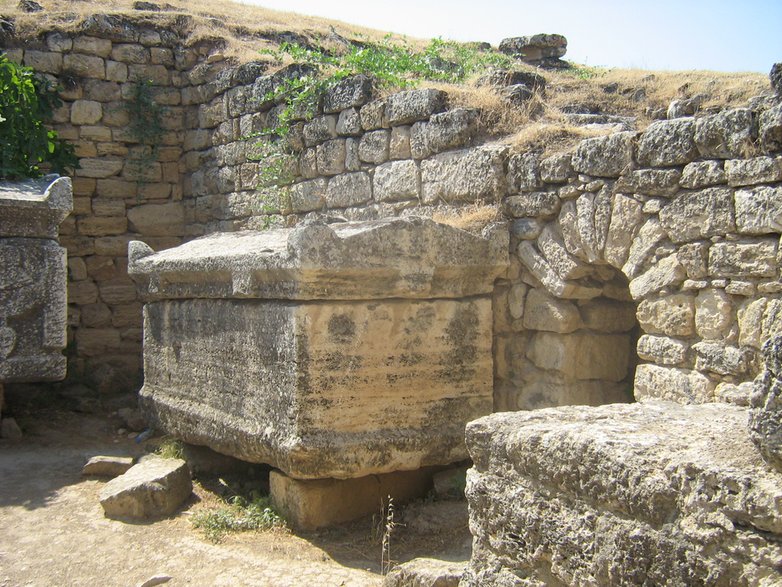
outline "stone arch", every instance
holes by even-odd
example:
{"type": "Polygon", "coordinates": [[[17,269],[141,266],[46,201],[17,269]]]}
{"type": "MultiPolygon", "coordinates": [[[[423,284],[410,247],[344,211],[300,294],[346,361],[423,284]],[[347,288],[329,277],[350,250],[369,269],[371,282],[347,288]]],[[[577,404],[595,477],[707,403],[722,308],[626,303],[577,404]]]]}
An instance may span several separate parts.
{"type": "MultiPolygon", "coordinates": [[[[581,146],[572,157],[574,169],[548,185],[539,179],[533,188],[506,199],[506,206],[516,211],[514,250],[520,262],[519,279],[526,289],[525,313],[543,302],[560,321],[547,330],[564,330],[555,334],[529,333],[530,318],[517,330],[525,348],[516,350],[516,368],[533,370],[553,366],[573,378],[558,378],[569,390],[548,389],[538,402],[517,397],[516,405],[497,406],[506,409],[528,408],[567,403],[606,403],[618,400],[612,385],[605,385],[603,392],[584,393],[578,369],[584,367],[586,381],[617,383],[594,377],[599,365],[591,362],[600,356],[600,329],[585,323],[584,314],[593,305],[601,306],[603,319],[611,320],[609,307],[632,303],[639,330],[630,343],[638,364],[631,382],[634,399],[663,399],[686,403],[725,401],[747,404],[753,379],[760,369],[759,349],[764,341],[782,328],[782,305],[779,272],[779,229],[774,220],[779,212],[780,187],[760,173],[751,172],[769,157],[732,161],[656,162],[672,168],[641,168],[632,158],[645,139],[645,133],[628,141],[629,163],[610,177],[590,176],[578,168],[581,146]]],[[[594,145],[617,140],[615,135],[583,141],[594,145]]],[[[604,349],[607,370],[612,355],[604,349]]],[[[551,158],[534,165],[551,166],[551,158]]],[[[535,388],[521,376],[527,390],[535,388]]]]}

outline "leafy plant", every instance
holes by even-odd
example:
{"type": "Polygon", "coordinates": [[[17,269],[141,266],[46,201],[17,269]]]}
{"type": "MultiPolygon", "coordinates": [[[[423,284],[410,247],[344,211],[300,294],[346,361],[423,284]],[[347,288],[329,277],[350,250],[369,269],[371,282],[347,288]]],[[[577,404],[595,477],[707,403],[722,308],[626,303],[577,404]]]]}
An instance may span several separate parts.
{"type": "Polygon", "coordinates": [[[223,506],[213,509],[204,510],[193,515],[191,519],[193,526],[204,531],[206,538],[213,542],[219,542],[227,533],[232,532],[267,530],[286,527],[285,521],[272,507],[268,496],[254,496],[250,501],[240,496],[234,496],[223,506]]]}
{"type": "Polygon", "coordinates": [[[54,109],[62,105],[56,93],[57,88],[44,78],[36,75],[32,68],[21,66],[9,60],[6,55],[0,53],[0,137],[0,178],[17,179],[27,177],[40,177],[45,167],[61,175],[78,167],[78,159],[75,155],[73,146],[58,138],[56,131],[45,128],[45,123],[51,121],[54,109]]]}

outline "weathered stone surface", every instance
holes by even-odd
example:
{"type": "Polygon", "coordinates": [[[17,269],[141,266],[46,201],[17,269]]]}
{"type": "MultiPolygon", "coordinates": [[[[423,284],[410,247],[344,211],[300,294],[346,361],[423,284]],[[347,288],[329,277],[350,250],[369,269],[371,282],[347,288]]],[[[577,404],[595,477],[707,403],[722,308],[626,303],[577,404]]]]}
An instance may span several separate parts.
{"type": "Polygon", "coordinates": [[[638,161],[640,165],[655,167],[662,167],[686,164],[698,157],[698,150],[694,139],[695,127],[694,121],[690,119],[676,119],[668,121],[655,121],[643,132],[638,142],[638,161]]]}
{"type": "Polygon", "coordinates": [[[183,236],[185,232],[185,211],[181,202],[170,202],[162,204],[146,204],[132,208],[127,213],[129,228],[133,231],[146,236],[183,236]]]}
{"type": "Polygon", "coordinates": [[[637,314],[638,320],[644,332],[652,334],[662,334],[670,336],[681,336],[686,337],[694,334],[694,325],[695,309],[693,296],[688,294],[680,293],[653,299],[643,300],[638,306],[637,314]]]}
{"type": "Polygon", "coordinates": [[[389,147],[389,156],[392,160],[407,159],[411,158],[411,127],[407,126],[396,126],[391,129],[391,135],[389,147]]]}
{"type": "Polygon", "coordinates": [[[730,298],[723,290],[710,288],[699,292],[695,302],[695,327],[698,334],[701,338],[708,340],[722,339],[733,323],[733,313],[730,298]]]}
{"type": "Polygon", "coordinates": [[[772,157],[755,157],[753,158],[744,160],[740,159],[733,159],[725,162],[725,172],[729,186],[740,186],[779,181],[782,177],[782,165],[779,160],[772,157]]]}
{"type": "Polygon", "coordinates": [[[171,300],[145,306],[145,385],[141,392],[142,405],[155,426],[195,444],[201,444],[244,460],[269,463],[298,478],[348,478],[458,461],[466,457],[462,439],[464,423],[492,409],[491,309],[488,297],[466,302],[455,300],[321,303],[292,305],[258,300],[171,300]]]}
{"type": "Polygon", "coordinates": [[[782,103],[781,103],[763,112],[760,117],[759,124],[759,135],[762,146],[768,152],[774,152],[782,150],[782,103]]]}
{"type": "Polygon", "coordinates": [[[692,403],[706,403],[714,401],[714,392],[715,384],[704,375],[698,371],[647,364],[637,365],[636,369],[633,389],[635,398],[640,401],[655,399],[667,400],[685,404],[692,403]]]}
{"type": "Polygon", "coordinates": [[[425,204],[431,204],[439,202],[473,202],[484,199],[497,200],[505,191],[504,163],[505,149],[492,147],[480,147],[439,154],[421,162],[422,199],[425,204]]]}
{"type": "Polygon", "coordinates": [[[534,34],[536,35],[506,38],[501,41],[499,47],[499,51],[531,63],[545,62],[549,60],[556,60],[565,55],[567,48],[567,40],[564,36],[557,34],[534,34]]]}
{"type": "Polygon", "coordinates": [[[642,169],[640,170],[633,170],[622,175],[617,182],[616,189],[623,192],[629,192],[647,195],[669,197],[676,193],[679,186],[679,181],[681,177],[681,172],[675,169],[642,169]]]}
{"type": "Polygon", "coordinates": [[[82,475],[89,476],[111,477],[111,478],[119,476],[127,472],[134,465],[134,457],[104,456],[96,456],[90,458],[86,464],[82,468],[82,475]]]}
{"type": "Polygon", "coordinates": [[[582,140],[572,157],[572,167],[580,173],[602,177],[619,177],[626,168],[632,166],[636,133],[630,132],[621,132],[603,136],[582,140]]]}
{"type": "Polygon", "coordinates": [[[618,193],[614,198],[611,213],[611,217],[604,250],[604,259],[616,268],[621,268],[626,261],[634,235],[643,217],[642,206],[637,200],[618,193]]]}
{"type": "Polygon", "coordinates": [[[518,153],[511,156],[508,163],[508,187],[510,192],[515,193],[520,191],[525,192],[536,190],[541,186],[540,167],[539,156],[535,153],[518,153]]]}
{"type": "Polygon", "coordinates": [[[37,180],[27,180],[19,182],[0,181],[0,238],[19,237],[44,238],[57,238],[59,226],[72,210],[73,204],[72,184],[70,178],[51,175],[37,180]]]}
{"type": "Polygon", "coordinates": [[[571,162],[572,156],[567,153],[561,153],[546,158],[540,161],[539,169],[540,171],[540,178],[547,183],[565,183],[574,173],[571,162]]]}
{"type": "Polygon", "coordinates": [[[0,382],[39,381],[56,381],[65,377],[66,364],[61,352],[66,344],[67,305],[66,298],[66,252],[55,240],[59,225],[71,210],[72,202],[71,184],[69,179],[47,177],[40,181],[30,181],[17,184],[0,183],[0,297],[0,382]]]}
{"type": "Polygon", "coordinates": [[[461,563],[427,558],[416,558],[393,568],[384,578],[383,587],[457,587],[465,570],[465,564],[461,563]]]}
{"type": "Polygon", "coordinates": [[[734,375],[738,376],[744,374],[747,370],[747,366],[748,358],[746,353],[739,348],[721,343],[702,341],[691,346],[695,354],[696,360],[695,368],[701,371],[708,371],[723,375],[734,375]]]}
{"type": "Polygon", "coordinates": [[[569,299],[589,299],[599,296],[602,292],[602,288],[565,281],[559,276],[535,248],[533,244],[527,241],[522,241],[517,248],[517,253],[522,263],[546,289],[550,293],[557,297],[569,299]]]}
{"type": "Polygon", "coordinates": [[[386,112],[387,110],[387,101],[384,99],[373,101],[361,107],[359,112],[362,129],[367,130],[373,130],[381,128],[386,128],[389,126],[386,112]]]}
{"type": "Polygon", "coordinates": [[[695,239],[727,234],[735,229],[732,190],[725,188],[709,188],[694,192],[682,192],[669,204],[661,210],[659,216],[661,224],[673,242],[680,243],[695,239]]]}
{"type": "Polygon", "coordinates": [[[256,232],[221,233],[194,240],[179,247],[154,254],[144,243],[131,243],[129,250],[129,272],[148,299],[246,297],[276,299],[342,299],[459,297],[490,293],[492,281],[504,271],[508,263],[508,235],[504,225],[498,224],[483,238],[420,217],[405,217],[366,222],[302,225],[293,229],[278,229],[256,232]],[[433,271],[437,267],[449,267],[448,272],[433,271]]]}
{"type": "Polygon", "coordinates": [[[556,332],[561,333],[569,333],[579,329],[582,325],[581,318],[577,308],[572,302],[557,299],[538,288],[532,288],[526,296],[523,317],[524,329],[556,332]]]}
{"type": "Polygon", "coordinates": [[[425,496],[431,488],[433,471],[430,467],[411,471],[404,471],[346,479],[295,479],[274,470],[270,472],[270,496],[274,505],[284,516],[287,522],[297,529],[311,530],[352,520],[378,512],[379,508],[391,497],[395,506],[425,496]]]}
{"type": "Polygon", "coordinates": [[[763,277],[772,277],[778,274],[778,265],[776,261],[777,246],[778,242],[776,239],[766,239],[753,242],[722,242],[713,244],[709,251],[709,274],[715,277],[732,277],[736,278],[763,277]]]}
{"type": "Polygon", "coordinates": [[[415,161],[409,160],[402,161],[392,161],[378,166],[375,170],[373,179],[375,196],[378,201],[400,201],[419,197],[420,187],[419,171],[415,161]]]}
{"type": "Polygon", "coordinates": [[[367,103],[372,98],[372,80],[368,77],[364,75],[356,75],[344,79],[328,89],[325,94],[323,102],[323,108],[325,113],[334,113],[348,108],[359,107],[367,103]]]}
{"type": "Polygon", "coordinates": [[[345,172],[346,154],[346,143],[344,139],[333,139],[318,145],[316,149],[316,161],[318,172],[322,175],[336,175],[345,172]]]}
{"type": "Polygon", "coordinates": [[[201,298],[159,301],[145,305],[145,385],[141,393],[143,407],[154,425],[187,440],[245,460],[270,463],[299,478],[348,478],[463,460],[463,423],[492,409],[492,316],[489,292],[507,265],[507,227],[499,226],[484,239],[425,219],[407,218],[363,223],[305,224],[297,228],[208,237],[156,255],[139,243],[131,244],[129,270],[150,297],[201,298]]]}
{"type": "Polygon", "coordinates": [[[490,86],[495,88],[500,88],[522,84],[527,86],[533,90],[545,91],[546,81],[543,76],[535,72],[490,68],[487,72],[476,80],[475,85],[478,87],[490,86]]]}
{"type": "Polygon", "coordinates": [[[743,346],[749,346],[760,349],[765,342],[777,334],[782,333],[782,299],[771,299],[761,298],[746,302],[737,312],[739,331],[739,343],[743,346]]]}
{"type": "Polygon", "coordinates": [[[372,199],[372,188],[370,179],[368,174],[364,172],[358,172],[334,176],[329,182],[326,192],[326,203],[329,208],[343,208],[362,204],[372,199]]]}
{"type": "Polygon", "coordinates": [[[106,517],[124,519],[148,519],[166,516],[175,512],[190,495],[192,491],[190,472],[185,461],[178,459],[166,459],[158,457],[147,457],[123,474],[111,480],[100,491],[100,501],[106,517]]]}
{"type": "Polygon", "coordinates": [[[687,356],[688,346],[685,342],[678,340],[661,336],[644,335],[639,338],[637,345],[637,351],[639,358],[654,362],[660,365],[667,365],[674,366],[681,365],[685,361],[687,356]]]}
{"type": "Polygon", "coordinates": [[[527,356],[538,368],[558,371],[568,378],[577,379],[597,379],[617,382],[623,380],[627,375],[630,346],[630,336],[617,334],[598,334],[581,332],[569,334],[539,332],[532,338],[527,351],[527,356]]]}
{"type": "Polygon", "coordinates": [[[291,187],[290,192],[291,208],[294,213],[306,212],[321,209],[325,203],[325,197],[327,184],[327,180],[323,178],[319,178],[298,183],[291,187]]]}
{"type": "Polygon", "coordinates": [[[575,257],[570,255],[566,248],[561,234],[556,224],[553,223],[546,226],[542,231],[537,241],[538,248],[550,265],[562,279],[578,279],[591,273],[591,268],[587,265],[575,257]]]}
{"type": "Polygon", "coordinates": [[[752,152],[757,134],[757,127],[750,109],[746,108],[738,108],[723,111],[717,114],[696,119],[694,139],[701,156],[708,158],[718,158],[727,159],[735,157],[743,157],[747,153],[752,152]]]}
{"type": "Polygon", "coordinates": [[[661,241],[665,238],[666,234],[657,218],[650,218],[645,222],[632,240],[625,264],[622,267],[622,271],[628,278],[633,278],[639,274],[650,254],[661,241]]]}
{"type": "Polygon", "coordinates": [[[433,153],[439,153],[446,150],[468,146],[477,134],[478,130],[478,109],[457,108],[448,111],[431,115],[429,122],[426,126],[425,139],[429,150],[433,153]]]}
{"type": "Polygon", "coordinates": [[[307,146],[314,146],[325,141],[336,138],[338,133],[337,126],[337,117],[332,115],[319,116],[304,124],[303,131],[304,141],[307,146]]]}
{"type": "Polygon", "coordinates": [[[561,202],[556,192],[550,191],[544,192],[532,192],[519,195],[509,196],[504,200],[504,206],[509,215],[515,218],[547,216],[551,216],[557,213],[560,208],[561,202]]]}
{"type": "Polygon", "coordinates": [[[405,91],[393,94],[387,98],[387,107],[386,112],[389,124],[393,126],[404,124],[410,124],[417,121],[428,119],[431,115],[442,111],[446,109],[447,94],[440,90],[430,88],[405,91]]]}
{"type": "Polygon", "coordinates": [[[765,360],[765,367],[762,373],[756,378],[750,401],[751,406],[749,424],[750,435],[753,442],[758,448],[763,458],[780,472],[782,468],[782,397],[782,336],[775,336],[767,341],[763,347],[763,353],[765,360]]]}
{"type": "Polygon", "coordinates": [[[629,286],[632,297],[636,300],[646,297],[649,294],[660,290],[667,287],[676,285],[682,282],[686,276],[686,271],[674,254],[661,260],[644,273],[632,280],[629,286]]]}
{"type": "Polygon", "coordinates": [[[682,188],[695,189],[726,183],[726,177],[724,171],[724,161],[700,161],[689,163],[684,168],[679,183],[682,188]]]}
{"type": "Polygon", "coordinates": [[[612,333],[629,332],[637,323],[636,310],[633,304],[617,302],[617,301],[598,298],[594,300],[583,302],[578,307],[585,327],[597,332],[612,333]]]}
{"type": "Polygon", "coordinates": [[[361,124],[358,110],[354,108],[350,108],[342,111],[339,115],[335,128],[336,132],[340,135],[356,136],[361,134],[361,124]]]}
{"type": "Polygon", "coordinates": [[[359,141],[358,151],[359,159],[364,162],[378,164],[387,161],[389,157],[390,133],[388,130],[376,130],[364,134],[359,141]]]}
{"type": "Polygon", "coordinates": [[[759,186],[751,188],[737,190],[735,194],[736,227],[739,233],[746,234],[759,234],[778,233],[782,232],[782,187],[759,186]]]}
{"type": "Polygon", "coordinates": [[[682,585],[709,584],[717,577],[726,584],[747,586],[778,583],[782,577],[776,562],[782,554],[777,540],[782,530],[779,502],[782,477],[765,466],[746,434],[747,410],[721,405],[691,407],[662,402],[589,408],[569,407],[528,412],[494,414],[468,424],[467,443],[475,465],[468,473],[467,495],[470,508],[470,526],[474,535],[472,558],[462,585],[486,587],[517,585],[624,585],[637,584],[682,585]]]}

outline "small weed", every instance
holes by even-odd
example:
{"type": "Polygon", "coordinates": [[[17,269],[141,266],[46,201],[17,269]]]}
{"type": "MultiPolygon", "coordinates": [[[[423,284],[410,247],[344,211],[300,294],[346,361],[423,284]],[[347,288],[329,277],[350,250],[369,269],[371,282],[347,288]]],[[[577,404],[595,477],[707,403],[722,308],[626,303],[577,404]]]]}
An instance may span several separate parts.
{"type": "Polygon", "coordinates": [[[392,567],[391,550],[391,540],[396,524],[394,520],[395,512],[392,496],[388,496],[387,506],[385,507],[383,532],[381,546],[381,574],[386,576],[392,567]]]}
{"type": "Polygon", "coordinates": [[[173,437],[168,436],[163,438],[159,445],[155,451],[155,454],[164,458],[179,459],[184,459],[184,447],[181,441],[173,437]]]}
{"type": "Polygon", "coordinates": [[[284,520],[272,507],[268,496],[254,496],[250,501],[240,496],[234,496],[224,505],[217,508],[204,510],[194,514],[191,520],[193,526],[202,530],[209,541],[218,542],[228,533],[237,532],[267,530],[284,528],[286,525],[284,520]]]}

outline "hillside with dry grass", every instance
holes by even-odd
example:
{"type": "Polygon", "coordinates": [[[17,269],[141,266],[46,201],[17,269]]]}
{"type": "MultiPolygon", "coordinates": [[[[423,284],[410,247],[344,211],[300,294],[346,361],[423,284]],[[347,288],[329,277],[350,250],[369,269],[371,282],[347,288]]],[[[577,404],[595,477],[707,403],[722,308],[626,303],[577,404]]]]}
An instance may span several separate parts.
{"type": "MultiPolygon", "coordinates": [[[[690,101],[696,111],[717,111],[723,108],[745,105],[749,98],[768,92],[768,78],[758,73],[724,73],[705,71],[653,71],[587,67],[571,63],[567,69],[542,70],[518,61],[513,67],[517,70],[541,74],[545,80],[545,90],[540,88],[522,104],[510,104],[494,87],[479,84],[480,73],[468,76],[457,84],[424,79],[415,81],[417,85],[438,87],[449,92],[451,106],[480,107],[482,128],[487,138],[498,138],[520,149],[529,149],[549,153],[567,149],[583,138],[616,130],[616,116],[625,117],[632,128],[642,130],[654,119],[664,117],[668,105],[674,100],[690,101]]],[[[155,4],[159,10],[137,10],[132,0],[108,0],[100,3],[100,12],[123,22],[150,25],[175,32],[186,47],[207,43],[219,48],[213,58],[238,64],[250,61],[261,62],[270,73],[292,62],[291,57],[278,51],[282,44],[292,44],[329,55],[339,55],[356,46],[396,46],[414,52],[425,52],[431,41],[383,32],[336,21],[230,2],[209,2],[205,0],[172,0],[155,4]]],[[[22,10],[16,0],[0,0],[0,47],[4,36],[31,41],[52,30],[77,32],[95,14],[96,4],[85,0],[41,0],[42,11],[29,13],[22,10]]],[[[394,89],[387,86],[380,91],[390,92],[394,89]]],[[[520,35],[538,31],[519,31],[520,35]]]]}

